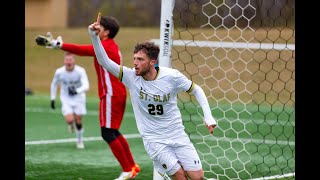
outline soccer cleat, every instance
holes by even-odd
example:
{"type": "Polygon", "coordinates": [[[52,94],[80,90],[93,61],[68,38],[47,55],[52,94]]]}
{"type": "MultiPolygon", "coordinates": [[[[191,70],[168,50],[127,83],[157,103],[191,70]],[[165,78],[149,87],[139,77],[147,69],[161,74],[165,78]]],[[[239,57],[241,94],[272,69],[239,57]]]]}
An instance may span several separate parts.
{"type": "Polygon", "coordinates": [[[122,172],[118,178],[116,179],[113,180],[128,180],[134,178],[133,176],[135,176],[135,171],[130,171],[132,172],[122,172]]]}
{"type": "Polygon", "coordinates": [[[134,172],[135,170],[135,176],[133,178],[137,175],[139,174],[140,170],[140,166],[137,164],[136,163],[132,169],[134,172]]]}
{"type": "Polygon", "coordinates": [[[77,145],[76,145],[78,149],[84,149],[84,143],[82,142],[77,142],[77,145]]]}

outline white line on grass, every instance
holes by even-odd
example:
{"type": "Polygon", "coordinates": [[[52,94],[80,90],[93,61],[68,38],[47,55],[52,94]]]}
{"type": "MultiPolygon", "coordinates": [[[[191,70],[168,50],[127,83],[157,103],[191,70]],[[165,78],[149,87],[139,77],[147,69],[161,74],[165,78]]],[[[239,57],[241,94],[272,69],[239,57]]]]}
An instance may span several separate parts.
{"type": "MultiPolygon", "coordinates": [[[[268,140],[254,139],[236,138],[216,137],[210,135],[208,136],[193,135],[189,137],[192,139],[215,140],[220,141],[231,142],[238,141],[244,143],[251,143],[249,142],[259,143],[272,144],[289,145],[287,144],[294,146],[295,144],[295,142],[289,141],[280,141],[268,140]]],[[[75,142],[76,140],[76,138],[70,138],[66,139],[62,139],[48,140],[28,141],[25,142],[25,145],[30,145],[49,144],[62,143],[75,142]]],[[[124,137],[128,139],[137,138],[141,138],[140,134],[125,134],[124,137]]],[[[100,137],[86,137],[85,136],[84,141],[95,141],[102,140],[102,138],[100,137]]]]}
{"type": "Polygon", "coordinates": [[[266,177],[264,177],[252,179],[250,180],[263,180],[276,179],[288,177],[294,177],[295,176],[295,172],[286,174],[280,175],[278,175],[266,177]]]}
{"type": "MultiPolygon", "coordinates": [[[[246,138],[233,138],[208,136],[192,135],[191,138],[192,139],[214,140],[223,141],[233,142],[235,141],[244,143],[248,143],[252,142],[256,143],[275,144],[284,145],[288,145],[294,146],[295,142],[291,141],[271,140],[252,139],[246,138]]],[[[25,145],[38,144],[45,144],[60,143],[71,142],[75,142],[75,138],[72,138],[68,139],[48,140],[35,141],[31,141],[25,142],[25,145]]],[[[61,113],[61,111],[55,111],[48,108],[40,108],[42,107],[34,108],[30,108],[26,107],[25,112],[49,113],[61,113]]],[[[100,137],[88,137],[83,140],[88,141],[93,141],[102,140],[102,138],[100,137]]],[[[128,138],[137,138],[141,136],[138,134],[129,134],[124,136],[128,136],[128,138]]],[[[98,111],[92,110],[91,111],[87,111],[87,115],[98,115],[98,111]]],[[[126,111],[125,116],[134,116],[133,113],[127,113],[126,111]]],[[[294,122],[289,122],[293,125],[290,126],[294,126],[294,122]]],[[[290,123],[288,123],[284,125],[286,126],[290,123]]],[[[265,122],[259,122],[262,123],[267,123],[265,122]]],[[[267,122],[270,123],[270,121],[267,122]]]]}
{"type": "MultiPolygon", "coordinates": [[[[76,138],[69,138],[67,139],[63,139],[47,140],[31,141],[27,141],[26,140],[25,145],[32,145],[51,144],[62,143],[75,142],[76,140],[76,138]]],[[[289,174],[270,176],[271,177],[266,177],[251,179],[252,180],[265,180],[281,178],[287,177],[291,177],[295,176],[295,173],[287,173],[289,174]]],[[[123,136],[127,139],[137,138],[141,138],[140,134],[126,134],[123,136]]],[[[100,137],[86,137],[85,136],[84,141],[99,141],[103,139],[100,137]]],[[[212,137],[212,140],[231,141],[231,138],[226,138],[218,139],[214,137],[212,137]]],[[[279,140],[278,142],[272,141],[264,141],[264,142],[265,143],[278,143],[279,145],[279,140]]],[[[198,136],[196,137],[194,136],[190,139],[197,138],[195,139],[203,138],[205,137],[198,136]]],[[[262,140],[252,140],[256,142],[258,141],[263,142],[262,140]]],[[[284,144],[288,144],[288,141],[287,143],[284,144]]],[[[240,141],[243,142],[243,140],[240,141]]],[[[290,145],[290,142],[289,143],[290,145]]],[[[294,145],[294,142],[293,143],[294,145]]]]}
{"type": "MultiPolygon", "coordinates": [[[[44,108],[40,107],[34,108],[30,108],[26,107],[25,110],[25,112],[40,113],[48,113],[57,114],[61,114],[61,110],[60,109],[58,110],[53,110],[49,108],[44,108]]],[[[87,115],[92,116],[99,116],[98,111],[94,110],[87,110],[87,115]]],[[[127,113],[126,111],[125,115],[128,116],[134,116],[134,114],[132,113],[127,113]]]]}
{"type": "MultiPolygon", "coordinates": [[[[70,138],[66,139],[62,139],[48,140],[29,141],[27,141],[26,140],[25,145],[32,145],[49,144],[66,143],[71,142],[75,142],[76,140],[76,138],[70,138]]],[[[86,137],[85,136],[84,141],[98,141],[103,140],[102,137],[86,137]]],[[[123,136],[128,139],[135,138],[139,138],[141,137],[140,134],[128,134],[123,136]]]]}

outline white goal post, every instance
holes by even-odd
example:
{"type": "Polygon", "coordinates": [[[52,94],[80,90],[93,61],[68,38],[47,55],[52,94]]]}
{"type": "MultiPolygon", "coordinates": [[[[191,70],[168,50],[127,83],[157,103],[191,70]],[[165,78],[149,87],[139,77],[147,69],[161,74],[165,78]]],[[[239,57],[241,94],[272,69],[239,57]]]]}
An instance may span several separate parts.
{"type": "MultiPolygon", "coordinates": [[[[173,10],[175,2],[174,0],[161,0],[161,9],[160,30],[160,50],[159,54],[158,61],[159,66],[170,67],[171,67],[171,51],[172,45],[173,25],[173,10]]],[[[153,180],[158,180],[171,179],[168,177],[163,177],[157,172],[155,168],[154,169],[153,176],[153,180]]]]}
{"type": "Polygon", "coordinates": [[[159,45],[160,43],[160,51],[158,59],[159,59],[159,65],[162,66],[167,67],[171,67],[171,53],[172,43],[173,29],[174,31],[173,24],[173,10],[175,2],[174,0],[162,0],[161,3],[161,10],[160,29],[160,40],[159,45]]]}

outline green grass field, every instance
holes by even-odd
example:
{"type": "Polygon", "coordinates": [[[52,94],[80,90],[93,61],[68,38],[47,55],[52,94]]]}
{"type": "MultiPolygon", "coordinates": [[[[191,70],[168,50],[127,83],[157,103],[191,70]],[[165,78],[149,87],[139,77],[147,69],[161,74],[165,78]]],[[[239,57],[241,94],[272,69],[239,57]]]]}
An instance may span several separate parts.
{"type": "MultiPolygon", "coordinates": [[[[61,114],[59,101],[57,101],[57,110],[51,110],[49,105],[49,96],[45,95],[34,95],[25,97],[25,170],[25,176],[27,180],[38,179],[69,179],[86,179],[90,180],[109,179],[113,179],[117,177],[121,171],[121,168],[107,145],[100,137],[100,132],[97,109],[98,107],[98,99],[93,97],[88,97],[87,103],[88,113],[83,119],[86,140],[85,143],[86,148],[83,150],[76,149],[73,139],[76,135],[70,134],[67,130],[67,126],[61,114]]],[[[236,130],[243,128],[243,124],[248,127],[254,127],[253,123],[226,123],[221,122],[213,137],[208,135],[205,129],[195,119],[188,121],[188,114],[183,113],[186,129],[195,145],[201,157],[204,158],[203,163],[206,178],[212,177],[222,179],[236,178],[238,175],[244,179],[255,178],[261,177],[261,175],[268,176],[290,173],[294,170],[294,139],[283,138],[281,139],[271,136],[263,137],[262,134],[267,133],[268,127],[258,133],[254,133],[254,128],[249,128],[243,129],[243,133],[237,133],[236,130]],[[253,134],[252,139],[248,138],[248,134],[253,134]],[[232,125],[234,131],[228,131],[232,125]],[[218,178],[214,173],[220,174],[218,178]],[[194,131],[197,126],[198,131],[194,131]]],[[[135,179],[152,179],[153,175],[153,170],[152,163],[145,151],[137,130],[130,101],[128,101],[124,121],[120,130],[127,138],[136,162],[140,164],[142,171],[135,179]]],[[[281,120],[280,123],[272,125],[272,130],[284,131],[289,137],[292,132],[292,126],[281,124],[281,120]]],[[[223,117],[218,115],[218,120],[223,117]]]]}
{"type": "MultiPolygon", "coordinates": [[[[186,130],[200,155],[205,173],[205,179],[214,178],[221,180],[238,179],[261,179],[265,177],[269,179],[294,179],[295,165],[295,81],[294,51],[262,51],[244,51],[240,53],[235,50],[214,49],[204,48],[201,53],[210,55],[214,52],[217,58],[221,55],[225,55],[230,59],[221,59],[210,58],[205,60],[199,57],[197,48],[174,47],[172,65],[176,68],[187,75],[196,83],[202,86],[208,98],[212,112],[218,123],[213,136],[209,135],[199,116],[200,109],[193,99],[184,93],[179,96],[179,106],[181,110],[186,130]],[[234,60],[238,60],[240,55],[241,61],[230,63],[234,60]]],[[[87,94],[87,103],[88,113],[83,119],[85,130],[85,150],[77,150],[74,142],[75,135],[68,133],[66,124],[61,114],[59,101],[57,97],[57,107],[55,111],[51,110],[49,94],[50,84],[55,69],[63,65],[63,51],[44,48],[36,45],[34,39],[38,34],[45,35],[47,31],[51,31],[55,37],[61,35],[66,43],[86,44],[91,42],[86,28],[58,29],[25,29],[25,85],[33,91],[34,95],[25,97],[25,179],[97,180],[104,179],[111,180],[117,177],[122,170],[107,144],[101,139],[98,115],[97,80],[92,57],[83,57],[77,56],[77,63],[86,68],[90,83],[90,89],[87,94]]],[[[126,136],[136,161],[143,169],[136,179],[152,180],[153,174],[152,162],[145,151],[136,126],[131,104],[128,99],[124,120],[120,131],[126,136]]],[[[122,51],[125,66],[132,66],[132,47],[138,42],[159,38],[159,28],[131,28],[123,27],[116,39],[122,51]]],[[[258,37],[273,36],[279,35],[271,30],[266,33],[257,30],[254,35],[258,37]]],[[[285,30],[282,34],[291,37],[293,32],[285,30]]],[[[190,40],[190,33],[186,32],[179,35],[188,34],[186,38],[190,40]]],[[[291,42],[294,38],[281,38],[291,42]]]]}
{"type": "MultiPolygon", "coordinates": [[[[84,117],[83,122],[85,130],[85,138],[94,138],[85,142],[86,149],[82,150],[76,149],[75,142],[34,144],[27,143],[37,142],[45,140],[66,140],[75,138],[75,134],[70,134],[67,130],[67,126],[61,114],[59,101],[57,101],[57,109],[54,111],[50,109],[48,102],[49,97],[43,96],[30,96],[26,98],[25,113],[26,117],[25,138],[26,143],[25,148],[25,165],[26,169],[25,173],[26,179],[64,179],[68,180],[72,179],[76,180],[81,179],[114,179],[120,174],[121,170],[120,166],[107,145],[100,137],[100,130],[97,109],[99,101],[95,98],[88,98],[87,104],[88,110],[88,114],[84,117]]],[[[151,162],[143,147],[141,138],[137,138],[138,133],[130,106],[126,111],[124,121],[120,130],[124,135],[136,135],[132,138],[128,137],[128,142],[137,163],[141,166],[142,170],[140,175],[135,179],[151,179],[153,169],[151,162]]]]}

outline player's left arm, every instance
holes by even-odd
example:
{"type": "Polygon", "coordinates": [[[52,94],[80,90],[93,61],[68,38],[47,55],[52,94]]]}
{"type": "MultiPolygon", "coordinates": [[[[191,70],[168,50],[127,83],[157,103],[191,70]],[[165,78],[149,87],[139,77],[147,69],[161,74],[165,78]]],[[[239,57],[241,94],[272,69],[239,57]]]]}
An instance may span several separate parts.
{"type": "Polygon", "coordinates": [[[81,80],[80,78],[81,84],[81,86],[76,89],[76,92],[79,93],[85,92],[89,90],[89,82],[88,77],[84,68],[83,69],[82,68],[80,72],[81,76],[81,80]]]}
{"type": "Polygon", "coordinates": [[[213,129],[217,126],[217,124],[211,113],[211,110],[208,101],[204,92],[202,88],[196,84],[192,82],[191,88],[190,89],[190,93],[194,95],[202,109],[203,110],[204,118],[205,123],[211,135],[213,133],[213,129]]]}
{"type": "Polygon", "coordinates": [[[203,111],[204,117],[204,121],[211,135],[213,133],[213,129],[217,126],[217,124],[211,113],[210,107],[208,101],[204,92],[202,88],[187,78],[187,77],[177,70],[175,70],[172,77],[173,77],[173,81],[175,81],[177,85],[177,90],[180,91],[185,91],[188,93],[189,93],[193,94],[201,107],[203,111]]]}

